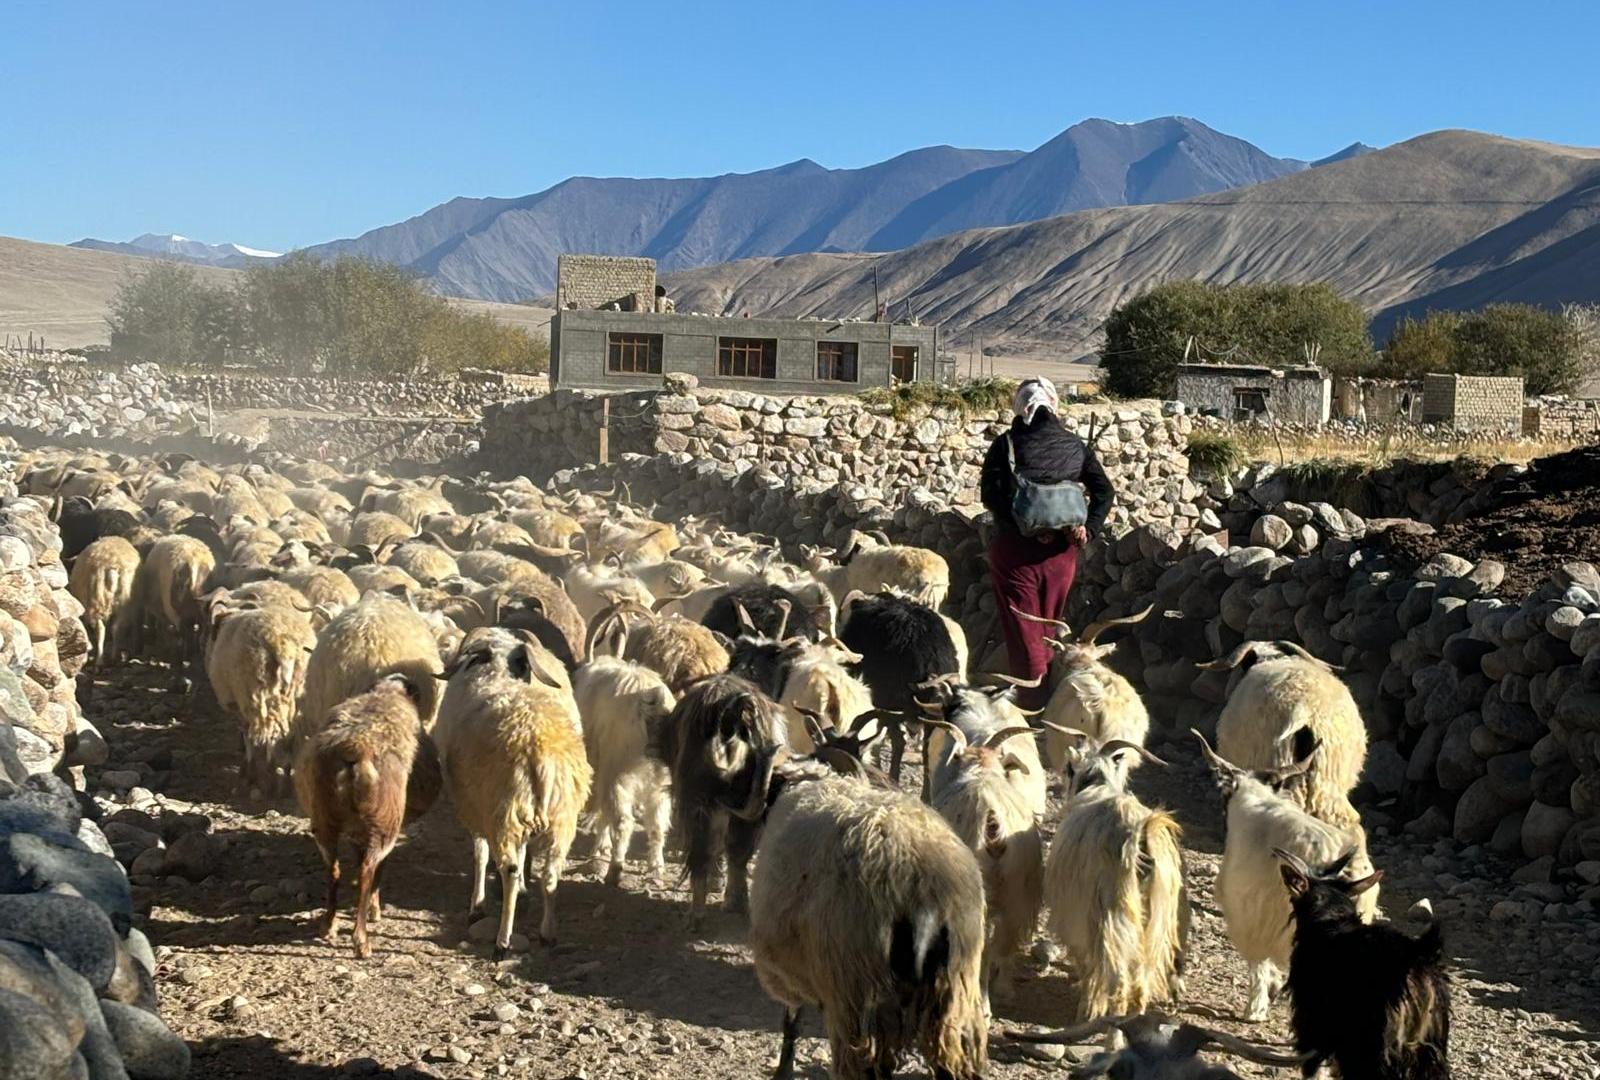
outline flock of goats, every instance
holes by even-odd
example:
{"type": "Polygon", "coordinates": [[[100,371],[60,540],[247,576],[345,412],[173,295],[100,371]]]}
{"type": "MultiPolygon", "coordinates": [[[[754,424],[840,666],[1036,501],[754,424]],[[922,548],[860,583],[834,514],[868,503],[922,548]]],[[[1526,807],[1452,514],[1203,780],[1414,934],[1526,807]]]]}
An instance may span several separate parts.
{"type": "Polygon", "coordinates": [[[1032,939],[1042,910],[1079,983],[1080,1024],[1039,1038],[1076,1042],[1115,1028],[1124,1034],[1083,1074],[1170,1079],[1234,1075],[1198,1055],[1205,1046],[1313,1075],[1325,1064],[1347,1079],[1447,1077],[1449,987],[1436,924],[1416,938],[1376,918],[1378,883],[1349,794],[1363,766],[1367,737],[1348,689],[1326,666],[1289,645],[1249,642],[1223,661],[1235,682],[1212,748],[1195,733],[1226,801],[1227,834],[1216,899],[1252,977],[1247,1016],[1259,1021],[1287,983],[1297,1046],[1292,1054],[1145,1012],[1181,995],[1190,910],[1175,820],[1133,794],[1129,776],[1156,757],[1144,747],[1149,721],[1135,688],[1104,664],[1107,621],[1074,636],[1058,623],[1052,691],[1041,715],[1022,712],[1005,677],[969,673],[961,627],[938,612],[950,582],[939,555],[861,535],[846,553],[804,548],[791,565],[775,539],[735,534],[703,519],[664,524],[612,493],[549,494],[525,480],[400,479],[285,458],[217,469],[190,458],[37,451],[17,463],[20,491],[51,501],[98,666],[131,655],[172,665],[175,680],[200,671],[242,732],[242,773],[258,793],[293,785],[328,870],[327,934],[337,925],[341,841],[354,844],[354,951],[367,957],[383,866],[404,827],[445,792],[473,842],[472,916],[479,915],[491,860],[502,882],[496,956],[509,948],[523,875],[537,873],[544,900],[539,938],[554,938],[556,885],[581,822],[592,821],[597,859],[618,886],[640,822],[649,873],[660,879],[670,830],[684,851],[694,926],[726,862],[725,907],[746,912],[758,978],[785,1010],[778,1076],[791,1076],[801,1010],[821,1009],[837,1077],[890,1077],[907,1052],[920,1051],[935,1078],[979,1077],[986,1063],[990,984],[1005,987],[1013,961],[1032,939]],[[1065,780],[1064,815],[1045,853],[1047,767],[1065,780]],[[903,753],[910,737],[922,742],[922,797],[899,789],[903,753]]]}

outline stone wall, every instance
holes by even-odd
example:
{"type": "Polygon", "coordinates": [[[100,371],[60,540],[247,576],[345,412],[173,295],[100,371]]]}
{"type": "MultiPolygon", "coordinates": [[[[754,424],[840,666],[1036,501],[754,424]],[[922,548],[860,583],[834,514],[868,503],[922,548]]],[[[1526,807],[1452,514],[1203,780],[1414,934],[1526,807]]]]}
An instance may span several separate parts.
{"type": "MultiPolygon", "coordinates": [[[[990,443],[1009,425],[1010,411],[965,415],[941,408],[897,418],[887,406],[869,405],[858,398],[773,396],[691,387],[685,380],[673,391],[656,390],[612,395],[559,389],[546,397],[493,406],[485,416],[479,464],[496,472],[524,473],[541,482],[556,472],[596,462],[602,411],[609,401],[608,441],[613,461],[625,454],[673,454],[746,468],[760,464],[805,495],[836,485],[862,484],[891,499],[918,489],[959,507],[976,507],[979,466],[990,443]]],[[[1198,520],[1200,486],[1187,481],[1187,461],[1182,455],[1191,421],[1185,415],[1165,415],[1151,402],[1135,406],[1064,406],[1066,426],[1087,435],[1093,417],[1097,452],[1119,491],[1115,520],[1198,520]]]]}
{"type": "Polygon", "coordinates": [[[637,293],[653,300],[656,281],[656,263],[651,258],[577,254],[560,254],[557,263],[556,306],[560,311],[573,307],[581,309],[594,309],[637,293]]]}
{"type": "Polygon", "coordinates": [[[1459,430],[1485,430],[1518,433],[1522,430],[1523,412],[1523,380],[1519,377],[1472,376],[1429,374],[1424,377],[1423,420],[1447,425],[1459,430]]]}

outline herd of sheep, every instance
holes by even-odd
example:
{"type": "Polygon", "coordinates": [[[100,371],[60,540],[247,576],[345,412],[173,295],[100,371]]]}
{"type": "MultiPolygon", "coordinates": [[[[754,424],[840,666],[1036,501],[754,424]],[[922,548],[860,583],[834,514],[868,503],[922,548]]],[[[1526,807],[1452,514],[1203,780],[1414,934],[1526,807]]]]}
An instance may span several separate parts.
{"type": "Polygon", "coordinates": [[[846,552],[797,548],[790,563],[778,539],[737,534],[704,519],[662,523],[615,492],[552,494],[526,482],[355,475],[289,457],[218,469],[180,455],[146,458],[40,450],[18,464],[20,490],[52,502],[97,667],[131,657],[171,665],[174,680],[204,676],[241,731],[240,772],[256,795],[294,790],[328,869],[327,934],[336,933],[342,844],[355,880],[354,951],[367,957],[384,866],[405,826],[445,795],[473,842],[471,917],[479,917],[491,863],[501,879],[496,956],[510,947],[524,876],[536,874],[543,901],[539,939],[555,937],[555,893],[577,832],[590,827],[606,881],[620,887],[640,824],[647,872],[659,881],[674,832],[691,886],[691,926],[719,884],[728,910],[747,911],[757,976],[785,1011],[779,1076],[791,1076],[802,1009],[820,1009],[838,1077],[886,1077],[914,1050],[938,1077],[977,1077],[985,1070],[991,993],[1009,993],[1013,963],[1033,938],[1041,916],[1075,972],[1081,1021],[1059,1039],[1120,1028],[1125,1046],[1087,1067],[1121,1077],[1232,1076],[1197,1056],[1205,1046],[1313,1072],[1326,1062],[1346,1077],[1444,1077],[1449,1004],[1436,927],[1416,940],[1378,920],[1377,878],[1350,795],[1363,767],[1367,739],[1357,706],[1335,671],[1289,644],[1250,642],[1221,662],[1235,680],[1212,746],[1198,739],[1226,803],[1226,846],[1215,892],[1230,938],[1251,969],[1247,1018],[1260,1021],[1286,982],[1293,995],[1297,1054],[1276,1054],[1211,1029],[1163,1026],[1150,1011],[1181,998],[1190,916],[1177,821],[1132,792],[1134,769],[1163,763],[1144,747],[1150,720],[1134,686],[1107,666],[1101,632],[1149,612],[1055,633],[1049,702],[1039,714],[1018,708],[1012,678],[970,671],[961,627],[939,612],[950,583],[938,554],[860,535],[846,552]],[[1063,816],[1050,843],[1041,836],[1051,773],[1061,776],[1063,816]],[[900,789],[906,748],[921,743],[921,793],[900,789]]]}

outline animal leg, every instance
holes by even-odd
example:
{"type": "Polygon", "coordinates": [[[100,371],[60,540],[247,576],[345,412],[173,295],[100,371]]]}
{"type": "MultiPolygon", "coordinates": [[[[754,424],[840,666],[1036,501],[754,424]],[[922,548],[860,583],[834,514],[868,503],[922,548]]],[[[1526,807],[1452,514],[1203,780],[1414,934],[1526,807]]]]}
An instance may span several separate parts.
{"type": "Polygon", "coordinates": [[[106,621],[101,619],[95,621],[94,628],[95,640],[94,651],[95,655],[94,666],[98,671],[105,665],[106,621]]]}
{"type": "Polygon", "coordinates": [[[785,1009],[782,1025],[782,1042],[778,1064],[773,1076],[773,1080],[793,1080],[797,1040],[799,1032],[801,1008],[785,1009]]]}
{"type": "Polygon", "coordinates": [[[634,793],[631,785],[621,784],[615,793],[613,815],[613,834],[614,846],[610,853],[611,860],[606,879],[608,885],[620,885],[633,835],[636,827],[634,793]]]}
{"type": "Polygon", "coordinates": [[[382,909],[380,894],[382,877],[384,869],[387,864],[385,859],[377,865],[374,875],[370,898],[368,917],[371,923],[376,924],[381,921],[382,909]]]}
{"type": "Polygon", "coordinates": [[[1257,1023],[1267,1019],[1274,994],[1274,984],[1276,980],[1275,966],[1271,961],[1263,960],[1250,966],[1250,985],[1249,1000],[1245,1018],[1247,1022],[1257,1023]]]}
{"type": "Polygon", "coordinates": [[[542,944],[553,945],[556,940],[555,897],[567,853],[564,846],[556,842],[552,842],[545,860],[541,877],[541,884],[543,892],[543,908],[539,933],[542,944]]]}
{"type": "Polygon", "coordinates": [[[318,836],[317,844],[326,864],[328,873],[328,884],[327,905],[323,925],[322,936],[331,941],[336,937],[338,892],[340,871],[337,853],[337,838],[327,839],[318,836]]]}
{"type": "Polygon", "coordinates": [[[474,865],[473,882],[467,917],[469,926],[481,915],[486,891],[486,878],[490,856],[488,840],[484,838],[474,838],[473,843],[474,865]]]}
{"type": "Polygon", "coordinates": [[[493,961],[503,960],[508,955],[518,893],[522,887],[523,866],[526,856],[526,843],[517,849],[514,857],[501,867],[502,891],[502,909],[496,943],[492,956],[493,961]]]}
{"type": "Polygon", "coordinates": [[[661,885],[665,871],[665,848],[667,835],[670,829],[672,808],[670,796],[666,790],[656,792],[647,802],[646,815],[646,829],[649,852],[649,866],[652,883],[661,885]]]}
{"type": "Polygon", "coordinates": [[[895,722],[889,729],[891,751],[889,773],[890,778],[893,783],[898,785],[904,757],[906,739],[902,724],[895,722]]]}
{"type": "Polygon", "coordinates": [[[376,874],[382,858],[381,849],[370,843],[363,852],[358,869],[358,894],[355,913],[353,937],[356,957],[362,960],[370,957],[371,949],[367,933],[367,926],[371,908],[376,898],[376,874]]]}
{"type": "Polygon", "coordinates": [[[728,882],[723,904],[724,910],[734,914],[748,912],[749,900],[748,869],[759,835],[758,827],[742,821],[729,823],[727,839],[728,882]]]}

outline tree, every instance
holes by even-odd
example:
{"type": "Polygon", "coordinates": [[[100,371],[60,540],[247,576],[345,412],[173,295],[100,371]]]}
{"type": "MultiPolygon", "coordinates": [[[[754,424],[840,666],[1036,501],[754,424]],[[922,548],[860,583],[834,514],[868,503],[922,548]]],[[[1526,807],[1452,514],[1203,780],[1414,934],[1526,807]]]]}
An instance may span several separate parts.
{"type": "Polygon", "coordinates": [[[1215,285],[1197,281],[1175,281],[1156,286],[1116,307],[1105,324],[1106,343],[1100,358],[1108,392],[1121,396],[1170,396],[1175,390],[1176,366],[1184,360],[1252,363],[1281,367],[1305,362],[1309,348],[1320,364],[1334,371],[1353,372],[1369,368],[1372,352],[1364,309],[1323,285],[1215,285]]]}
{"type": "Polygon", "coordinates": [[[1433,311],[1420,320],[1406,319],[1397,326],[1384,350],[1383,373],[1398,378],[1418,378],[1427,373],[1521,376],[1529,395],[1572,393],[1582,384],[1593,360],[1591,340],[1581,319],[1526,304],[1492,304],[1473,312],[1433,311]]]}
{"type": "Polygon", "coordinates": [[[107,317],[113,355],[119,360],[187,365],[208,362],[217,343],[213,335],[218,306],[226,303],[224,291],[205,287],[193,266],[170,261],[152,261],[147,267],[123,280],[112,300],[107,317]]]}

